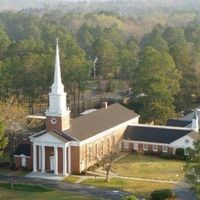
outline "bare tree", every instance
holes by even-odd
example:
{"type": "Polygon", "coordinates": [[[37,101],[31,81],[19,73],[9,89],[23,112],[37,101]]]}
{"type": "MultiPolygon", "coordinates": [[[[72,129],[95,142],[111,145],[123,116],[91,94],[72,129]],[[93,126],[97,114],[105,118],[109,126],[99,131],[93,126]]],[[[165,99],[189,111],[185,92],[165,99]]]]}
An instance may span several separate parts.
{"type": "Polygon", "coordinates": [[[86,155],[88,165],[91,166],[95,164],[99,164],[97,165],[102,166],[106,173],[105,181],[107,182],[109,181],[110,173],[112,166],[113,161],[115,160],[119,153],[120,152],[119,143],[115,143],[111,137],[104,137],[104,138],[94,144],[88,145],[85,157],[86,155]]]}
{"type": "Polygon", "coordinates": [[[25,122],[25,112],[21,106],[13,99],[10,99],[5,102],[0,102],[0,119],[4,124],[5,128],[5,132],[8,138],[8,144],[7,148],[10,158],[10,167],[12,167],[13,163],[13,157],[17,142],[20,137],[19,136],[22,132],[25,122]]]}

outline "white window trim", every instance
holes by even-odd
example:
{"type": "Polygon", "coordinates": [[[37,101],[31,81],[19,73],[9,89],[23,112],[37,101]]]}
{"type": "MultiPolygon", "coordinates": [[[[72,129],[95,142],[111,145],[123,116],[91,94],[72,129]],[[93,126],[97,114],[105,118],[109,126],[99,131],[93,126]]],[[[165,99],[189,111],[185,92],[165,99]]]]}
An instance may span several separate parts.
{"type": "Polygon", "coordinates": [[[27,167],[26,157],[24,156],[22,157],[21,158],[21,167],[27,167]]]}
{"type": "Polygon", "coordinates": [[[153,145],[153,151],[156,152],[158,151],[158,145],[153,145]],[[155,147],[156,147],[156,148],[155,149],[155,147]]]}
{"type": "Polygon", "coordinates": [[[138,143],[133,143],[133,148],[134,150],[138,150],[138,143]]]}
{"type": "Polygon", "coordinates": [[[162,147],[162,152],[167,153],[168,151],[168,146],[164,145],[162,147]],[[166,147],[166,149],[163,148],[166,147]]]}
{"type": "Polygon", "coordinates": [[[148,144],[143,144],[143,149],[144,151],[148,151],[148,144]],[[146,145],[147,148],[145,148],[146,145]]]}
{"type": "Polygon", "coordinates": [[[129,145],[129,143],[128,142],[124,142],[124,148],[127,149],[128,149],[129,145]]]}
{"type": "Polygon", "coordinates": [[[189,152],[188,150],[187,152],[188,148],[187,146],[185,149],[184,147],[184,154],[185,156],[189,156],[189,152]]]}

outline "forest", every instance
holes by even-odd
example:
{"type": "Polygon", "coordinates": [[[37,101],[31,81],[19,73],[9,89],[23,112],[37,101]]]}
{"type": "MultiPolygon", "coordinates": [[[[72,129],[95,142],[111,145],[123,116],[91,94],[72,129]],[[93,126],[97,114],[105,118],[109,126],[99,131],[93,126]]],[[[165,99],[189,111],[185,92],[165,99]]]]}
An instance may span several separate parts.
{"type": "Polygon", "coordinates": [[[68,94],[68,104],[73,111],[73,115],[77,116],[84,109],[83,102],[88,91],[94,86],[98,93],[109,92],[114,94],[120,89],[116,82],[125,84],[124,90],[131,88],[131,97],[128,106],[141,114],[143,122],[153,122],[157,124],[164,124],[168,118],[176,117],[179,113],[196,107],[200,101],[200,82],[199,78],[200,72],[200,16],[197,10],[187,9],[171,10],[165,9],[161,11],[155,7],[147,12],[129,11],[122,13],[105,10],[87,12],[83,9],[75,9],[80,12],[63,11],[59,6],[50,11],[46,8],[24,9],[20,11],[4,11],[0,13],[0,98],[2,102],[12,98],[29,108],[29,113],[34,114],[34,104],[40,105],[48,103],[47,96],[53,80],[53,76],[56,40],[58,36],[61,56],[62,78],[65,89],[68,94]],[[103,82],[107,83],[105,89],[100,88],[103,82]]]}

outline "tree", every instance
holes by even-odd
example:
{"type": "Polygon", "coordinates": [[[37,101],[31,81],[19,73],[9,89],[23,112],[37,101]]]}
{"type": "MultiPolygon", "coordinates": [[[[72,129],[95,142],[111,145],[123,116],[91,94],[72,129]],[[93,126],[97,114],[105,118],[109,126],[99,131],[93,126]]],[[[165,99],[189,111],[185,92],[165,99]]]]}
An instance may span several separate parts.
{"type": "Polygon", "coordinates": [[[92,46],[94,39],[94,37],[91,32],[92,32],[91,27],[89,27],[85,22],[78,31],[76,35],[77,35],[77,39],[79,44],[82,49],[84,49],[87,54],[87,55],[92,56],[92,46]]]}
{"type": "Polygon", "coordinates": [[[93,45],[93,48],[96,55],[98,59],[97,64],[97,68],[99,72],[99,76],[100,75],[107,79],[110,77],[114,77],[117,75],[118,69],[117,49],[116,47],[111,41],[107,40],[101,38],[101,39],[96,40],[93,45]]]}
{"type": "Polygon", "coordinates": [[[143,106],[141,113],[143,120],[152,121],[157,124],[164,124],[168,118],[174,116],[175,114],[174,100],[174,96],[178,93],[179,89],[179,83],[180,75],[174,64],[172,57],[168,53],[164,52],[160,52],[151,47],[147,47],[141,52],[139,65],[136,71],[136,78],[134,88],[136,94],[144,94],[144,96],[140,99],[143,106]]]}
{"type": "Polygon", "coordinates": [[[125,47],[119,50],[118,54],[119,60],[120,70],[119,74],[119,78],[123,79],[123,80],[127,81],[127,82],[130,88],[132,86],[134,77],[135,77],[135,69],[137,68],[138,64],[138,60],[139,48],[135,41],[131,38],[127,43],[125,47]]]}
{"type": "Polygon", "coordinates": [[[107,183],[109,180],[110,176],[110,172],[112,168],[112,165],[113,163],[120,151],[119,147],[119,143],[115,143],[114,145],[114,140],[111,140],[111,138],[106,138],[105,136],[104,141],[103,143],[101,140],[101,143],[97,143],[91,147],[91,145],[88,149],[86,146],[87,149],[85,153],[86,161],[88,165],[88,163],[91,165],[97,164],[101,166],[102,166],[106,173],[105,180],[107,183]]]}
{"type": "Polygon", "coordinates": [[[8,136],[8,147],[7,147],[10,158],[10,167],[14,166],[13,165],[13,158],[15,149],[18,142],[21,138],[20,137],[23,129],[23,125],[25,120],[25,113],[21,106],[15,101],[12,99],[10,99],[5,102],[1,102],[0,105],[0,113],[1,113],[0,117],[0,121],[2,121],[5,126],[5,133],[7,138],[8,136]]]}
{"type": "Polygon", "coordinates": [[[4,149],[7,145],[8,143],[8,139],[5,135],[4,130],[3,123],[4,122],[0,121],[0,155],[3,153],[4,149]]]}
{"type": "Polygon", "coordinates": [[[83,103],[84,93],[86,86],[87,81],[89,78],[90,66],[88,62],[86,61],[84,56],[82,57],[81,57],[77,55],[75,56],[74,54],[74,57],[66,60],[63,63],[64,67],[63,72],[63,82],[65,85],[68,91],[69,96],[71,97],[72,103],[72,111],[73,109],[74,116],[76,116],[80,114],[80,104],[81,100],[83,103]],[[82,97],[82,98],[79,97],[83,96],[82,97]]]}
{"type": "Polygon", "coordinates": [[[3,54],[7,49],[11,42],[8,36],[4,30],[0,28],[0,58],[2,58],[3,54]]]}
{"type": "Polygon", "coordinates": [[[187,42],[182,29],[169,28],[165,33],[167,37],[168,33],[171,37],[172,38],[168,38],[169,42],[170,49],[170,53],[174,60],[176,65],[180,72],[181,72],[182,76],[180,80],[180,91],[176,99],[176,104],[175,104],[178,111],[185,110],[193,108],[194,104],[194,102],[198,99],[199,95],[199,90],[196,88],[199,88],[200,84],[199,79],[199,54],[198,54],[196,49],[195,49],[193,44],[187,42]]]}
{"type": "Polygon", "coordinates": [[[147,35],[142,39],[141,44],[143,47],[148,46],[150,46],[159,51],[166,51],[168,52],[169,50],[167,41],[164,39],[162,35],[160,30],[156,27],[152,30],[152,32],[147,35]]]}
{"type": "Polygon", "coordinates": [[[189,149],[189,155],[187,159],[187,162],[184,169],[185,169],[186,173],[186,179],[196,191],[199,198],[200,196],[200,140],[199,140],[194,143],[194,149],[189,149]]]}

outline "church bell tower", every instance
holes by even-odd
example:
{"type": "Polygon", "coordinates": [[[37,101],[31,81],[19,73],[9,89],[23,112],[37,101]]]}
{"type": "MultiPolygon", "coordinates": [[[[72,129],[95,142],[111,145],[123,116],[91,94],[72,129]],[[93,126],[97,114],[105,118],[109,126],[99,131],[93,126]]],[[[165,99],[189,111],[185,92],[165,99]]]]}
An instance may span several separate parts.
{"type": "Polygon", "coordinates": [[[60,60],[59,53],[58,40],[57,38],[56,51],[55,66],[54,77],[54,81],[51,87],[51,91],[49,94],[49,107],[46,111],[46,127],[47,131],[57,130],[58,131],[63,131],[69,129],[70,125],[70,111],[66,104],[66,94],[64,91],[64,85],[62,84],[61,77],[60,60]]]}

